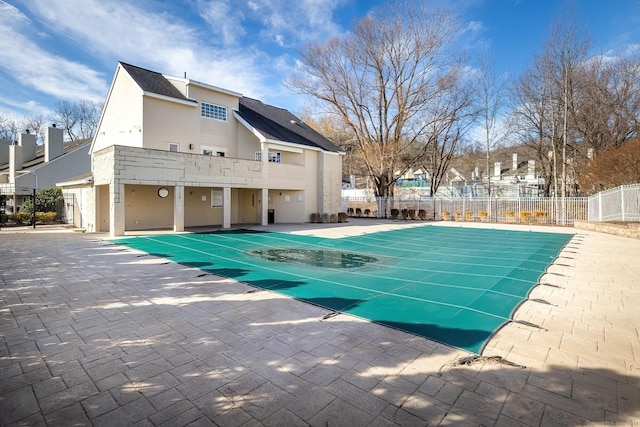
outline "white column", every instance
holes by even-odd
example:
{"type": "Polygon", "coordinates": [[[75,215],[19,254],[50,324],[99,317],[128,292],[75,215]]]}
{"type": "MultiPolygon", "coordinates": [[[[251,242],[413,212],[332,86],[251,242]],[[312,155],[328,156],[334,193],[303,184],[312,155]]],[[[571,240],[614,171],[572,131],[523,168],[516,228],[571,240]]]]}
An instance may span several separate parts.
{"type": "Polygon", "coordinates": [[[176,185],[174,188],[174,232],[180,232],[184,231],[184,185],[176,185]]]}
{"type": "Polygon", "coordinates": [[[231,228],[231,188],[225,186],[223,189],[223,229],[227,229],[231,228]]]}
{"type": "Polygon", "coordinates": [[[110,236],[122,236],[125,232],[125,188],[124,184],[116,183],[109,185],[110,221],[110,236]]]}

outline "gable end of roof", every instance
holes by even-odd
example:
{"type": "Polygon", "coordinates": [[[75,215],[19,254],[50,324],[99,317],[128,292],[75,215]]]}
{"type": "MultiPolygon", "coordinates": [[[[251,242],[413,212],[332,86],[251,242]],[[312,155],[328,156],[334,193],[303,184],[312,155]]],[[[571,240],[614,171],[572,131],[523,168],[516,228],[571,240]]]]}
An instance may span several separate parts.
{"type": "Polygon", "coordinates": [[[156,72],[132,65],[121,62],[119,63],[133,79],[143,91],[153,93],[159,95],[184,101],[191,101],[160,73],[156,72]]]}

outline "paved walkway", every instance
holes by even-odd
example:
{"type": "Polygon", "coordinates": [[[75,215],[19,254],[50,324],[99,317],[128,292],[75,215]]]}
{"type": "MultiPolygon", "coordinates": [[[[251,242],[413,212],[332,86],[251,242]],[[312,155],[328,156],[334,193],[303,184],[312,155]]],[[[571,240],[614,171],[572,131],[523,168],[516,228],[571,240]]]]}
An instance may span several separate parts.
{"type": "MultiPolygon", "coordinates": [[[[520,367],[489,360],[462,365],[455,364],[470,354],[419,337],[343,315],[323,320],[326,310],[265,291],[256,291],[245,285],[110,244],[103,235],[25,230],[0,232],[0,425],[142,425],[299,426],[485,425],[489,426],[628,425],[640,422],[640,240],[570,229],[551,229],[578,233],[514,317],[522,323],[509,323],[492,338],[483,355],[500,357],[520,367]]],[[[389,227],[369,221],[344,227],[281,227],[289,231],[337,237],[389,227]]]]}

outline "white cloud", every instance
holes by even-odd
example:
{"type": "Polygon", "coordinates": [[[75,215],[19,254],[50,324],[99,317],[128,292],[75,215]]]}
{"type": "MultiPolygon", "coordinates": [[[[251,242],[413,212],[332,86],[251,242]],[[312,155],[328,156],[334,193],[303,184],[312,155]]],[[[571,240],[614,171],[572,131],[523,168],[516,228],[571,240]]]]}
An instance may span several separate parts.
{"type": "Polygon", "coordinates": [[[27,18],[18,10],[5,4],[0,4],[0,67],[22,85],[59,99],[84,100],[98,101],[103,98],[106,88],[103,77],[95,71],[84,65],[53,54],[43,49],[21,32],[28,32],[30,24],[27,18]]]}
{"type": "Polygon", "coordinates": [[[48,117],[53,113],[52,109],[35,101],[26,101],[22,102],[16,101],[12,98],[2,97],[0,95],[0,112],[7,113],[10,117],[18,119],[26,115],[30,117],[40,115],[43,117],[48,117]]]}
{"type": "Polygon", "coordinates": [[[249,2],[251,11],[262,21],[263,27],[261,35],[283,46],[296,46],[314,40],[325,38],[341,31],[339,27],[333,20],[333,14],[336,8],[346,2],[342,0],[305,0],[294,2],[287,0],[253,0],[249,2]]]}
{"type": "Polygon", "coordinates": [[[316,39],[323,39],[341,30],[332,20],[335,9],[346,0],[302,0],[296,3],[285,0],[194,0],[178,4],[149,0],[142,1],[130,0],[66,0],[52,5],[46,1],[25,1],[17,4],[32,17],[0,1],[0,71],[4,71],[27,90],[32,89],[55,99],[103,101],[112,75],[91,68],[107,66],[109,71],[114,70],[116,61],[123,61],[166,74],[181,76],[186,72],[188,77],[274,103],[279,102],[276,96],[292,96],[279,83],[292,69],[292,58],[287,50],[316,39]]]}
{"type": "MultiPolygon", "coordinates": [[[[258,52],[251,52],[239,47],[227,47],[208,32],[199,33],[196,27],[169,14],[140,8],[149,7],[150,3],[106,2],[95,0],[70,0],[57,4],[55,8],[43,2],[30,3],[28,7],[42,20],[56,25],[59,30],[90,47],[93,54],[102,58],[112,58],[113,62],[120,60],[167,74],[182,76],[184,72],[191,78],[240,92],[262,93],[264,84],[262,74],[268,67],[268,58],[258,52]],[[69,21],[68,16],[75,16],[69,21]]],[[[215,22],[220,18],[210,13],[207,18],[215,22]]]]}
{"type": "Polygon", "coordinates": [[[246,33],[243,23],[244,16],[242,12],[243,8],[239,7],[236,1],[230,0],[219,0],[215,1],[197,0],[197,6],[201,17],[208,23],[213,36],[222,41],[225,46],[231,46],[239,44],[246,33]]]}

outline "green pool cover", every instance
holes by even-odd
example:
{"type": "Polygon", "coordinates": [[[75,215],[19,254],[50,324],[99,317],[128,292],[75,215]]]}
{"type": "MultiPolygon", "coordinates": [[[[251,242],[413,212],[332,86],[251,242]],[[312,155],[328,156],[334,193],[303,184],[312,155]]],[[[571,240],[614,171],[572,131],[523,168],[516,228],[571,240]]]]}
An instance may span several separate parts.
{"type": "Polygon", "coordinates": [[[572,237],[567,234],[447,227],[421,226],[338,239],[246,230],[221,231],[205,234],[177,234],[135,237],[119,239],[115,242],[217,275],[232,278],[256,287],[274,291],[339,312],[344,312],[480,354],[489,337],[510,319],[513,311],[527,296],[530,290],[572,237]]]}

